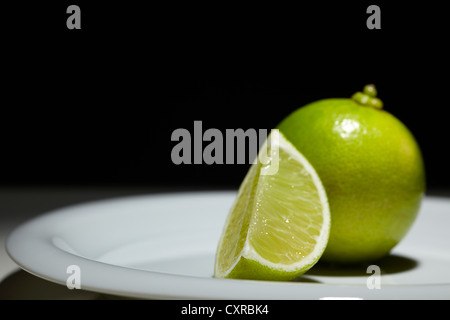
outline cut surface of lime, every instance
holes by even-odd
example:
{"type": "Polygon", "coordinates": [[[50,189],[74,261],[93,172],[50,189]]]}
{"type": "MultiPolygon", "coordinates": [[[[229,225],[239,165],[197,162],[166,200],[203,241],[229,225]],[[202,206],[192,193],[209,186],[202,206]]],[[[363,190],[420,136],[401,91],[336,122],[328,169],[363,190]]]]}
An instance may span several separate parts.
{"type": "Polygon", "coordinates": [[[307,271],[318,261],[325,249],[330,231],[330,214],[326,193],[319,178],[314,169],[298,150],[277,130],[273,130],[259,152],[258,159],[250,168],[240,187],[235,201],[228,216],[217,248],[214,275],[218,278],[255,279],[266,280],[292,280],[307,271]]]}

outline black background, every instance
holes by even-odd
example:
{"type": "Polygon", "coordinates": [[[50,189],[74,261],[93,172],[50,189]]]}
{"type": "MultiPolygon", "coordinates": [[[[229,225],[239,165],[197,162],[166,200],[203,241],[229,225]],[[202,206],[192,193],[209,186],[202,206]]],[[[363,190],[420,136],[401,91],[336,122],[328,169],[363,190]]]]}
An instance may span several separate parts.
{"type": "Polygon", "coordinates": [[[317,1],[294,6],[256,3],[245,6],[241,3],[168,3],[164,5],[143,5],[136,1],[100,2],[77,1],[69,3],[36,1],[4,5],[2,9],[2,70],[0,130],[1,147],[0,182],[3,186],[27,185],[120,185],[238,187],[249,165],[173,165],[170,155],[172,148],[171,133],[178,128],[185,128],[192,132],[195,119],[203,121],[203,129],[269,129],[275,127],[286,115],[306,103],[329,97],[348,97],[368,83],[375,83],[386,109],[407,125],[418,140],[425,158],[428,189],[450,188],[448,163],[449,135],[448,62],[447,36],[444,10],[435,4],[423,4],[354,1],[342,3],[317,1]],[[367,8],[372,3],[381,7],[381,30],[367,30],[367,8]],[[81,9],[81,30],[67,30],[68,4],[78,4],[81,9]]]}

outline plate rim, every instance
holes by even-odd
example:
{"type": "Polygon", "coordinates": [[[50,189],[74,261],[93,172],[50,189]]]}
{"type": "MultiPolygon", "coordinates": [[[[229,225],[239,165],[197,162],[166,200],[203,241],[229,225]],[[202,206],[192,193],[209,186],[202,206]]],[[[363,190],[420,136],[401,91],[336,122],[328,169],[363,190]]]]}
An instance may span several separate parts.
{"type": "MultiPolygon", "coordinates": [[[[137,269],[105,263],[71,253],[49,244],[51,240],[49,234],[46,239],[41,237],[35,238],[34,246],[36,250],[43,250],[53,258],[52,262],[54,266],[51,270],[66,265],[69,260],[80,266],[81,270],[89,270],[92,274],[87,279],[84,273],[81,289],[96,292],[131,298],[150,299],[257,299],[281,299],[285,300],[296,299],[352,298],[365,299],[450,299],[450,283],[434,284],[386,285],[380,290],[372,290],[360,285],[295,282],[262,281],[246,280],[220,279],[172,274],[137,269]],[[109,279],[110,281],[95,280],[92,273],[103,271],[112,272],[119,276],[126,276],[129,280],[128,284],[116,279],[109,279]],[[197,290],[190,290],[189,287],[195,287],[197,290]],[[152,290],[147,289],[146,285],[151,286],[152,290]]],[[[139,199],[145,199],[150,201],[163,198],[202,196],[218,196],[233,197],[238,190],[215,190],[210,191],[170,192],[151,194],[144,194],[118,197],[85,202],[55,209],[37,216],[19,225],[7,236],[5,246],[7,254],[22,269],[40,278],[62,285],[66,285],[67,273],[62,273],[58,276],[51,272],[32,265],[27,257],[22,254],[21,250],[32,242],[34,234],[27,233],[36,226],[43,225],[54,217],[60,217],[64,214],[73,215],[72,210],[91,208],[95,206],[111,205],[115,202],[132,201],[139,199]]],[[[437,200],[450,205],[450,199],[443,197],[425,195],[424,201],[437,200]]]]}

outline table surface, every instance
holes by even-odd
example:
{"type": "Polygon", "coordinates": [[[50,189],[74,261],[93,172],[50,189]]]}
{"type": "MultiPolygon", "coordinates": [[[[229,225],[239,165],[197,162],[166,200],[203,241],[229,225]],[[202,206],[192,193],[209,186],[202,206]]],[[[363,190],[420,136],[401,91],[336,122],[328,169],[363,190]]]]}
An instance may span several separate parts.
{"type": "MultiPolygon", "coordinates": [[[[13,229],[22,223],[38,215],[54,209],[82,202],[126,196],[133,195],[194,190],[206,190],[212,188],[171,188],[137,187],[65,187],[0,187],[0,300],[11,299],[31,299],[44,300],[49,299],[53,300],[66,299],[110,299],[121,298],[97,293],[80,290],[70,290],[66,287],[37,277],[22,270],[10,258],[5,249],[5,242],[8,235],[13,229]]],[[[426,193],[435,196],[450,197],[450,190],[433,190],[426,193]]]]}

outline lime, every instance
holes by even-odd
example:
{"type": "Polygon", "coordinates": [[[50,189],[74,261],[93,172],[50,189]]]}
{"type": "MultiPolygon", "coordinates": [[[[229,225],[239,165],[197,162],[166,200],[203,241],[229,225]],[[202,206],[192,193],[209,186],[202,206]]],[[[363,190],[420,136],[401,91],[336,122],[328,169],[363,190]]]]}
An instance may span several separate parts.
{"type": "Polygon", "coordinates": [[[323,186],[314,169],[296,148],[283,137],[277,130],[273,130],[261,150],[258,158],[262,159],[261,153],[266,154],[265,161],[258,161],[252,165],[240,187],[234,204],[231,209],[218,245],[215,263],[215,277],[222,278],[277,280],[288,280],[296,278],[308,270],[318,261],[326,247],[330,225],[329,207],[323,186]]]}
{"type": "Polygon", "coordinates": [[[383,105],[376,95],[376,91],[373,85],[365,86],[364,92],[358,92],[350,99],[341,98],[320,100],[299,108],[281,122],[278,128],[285,136],[308,160],[314,167],[324,185],[329,202],[332,221],[329,240],[322,259],[326,261],[342,263],[353,263],[378,259],[386,255],[404,237],[416,218],[425,189],[425,174],[424,165],[419,147],[412,134],[403,123],[391,114],[383,109],[383,105]]]}

